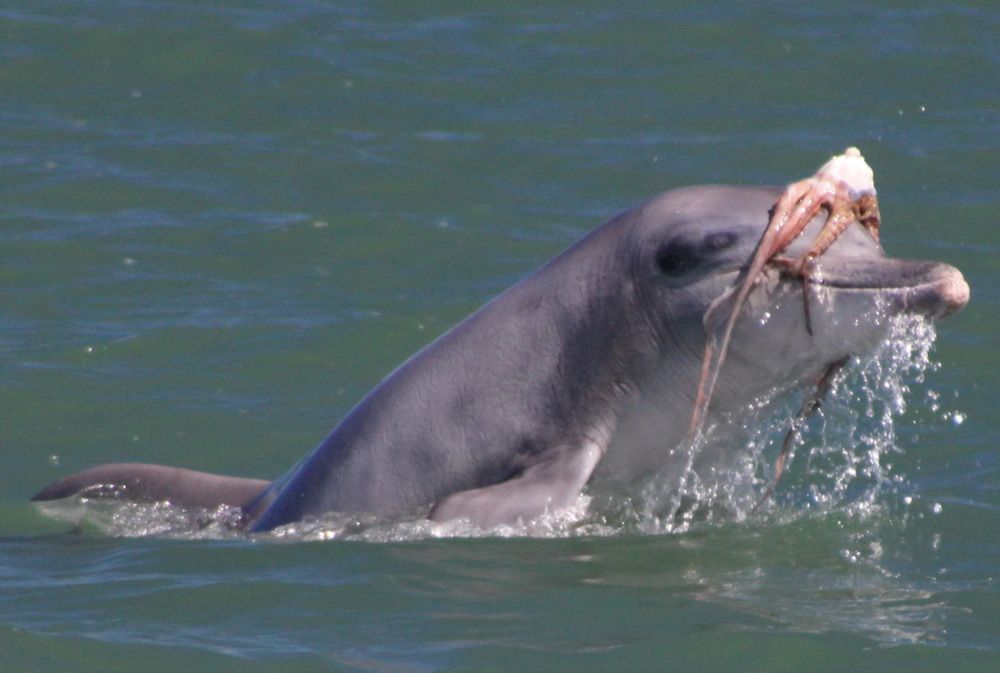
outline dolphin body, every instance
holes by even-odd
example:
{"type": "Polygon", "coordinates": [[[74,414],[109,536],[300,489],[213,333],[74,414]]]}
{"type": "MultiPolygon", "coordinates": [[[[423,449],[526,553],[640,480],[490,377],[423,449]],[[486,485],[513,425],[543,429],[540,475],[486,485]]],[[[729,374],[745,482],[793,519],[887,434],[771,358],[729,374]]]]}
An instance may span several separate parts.
{"type": "MultiPolygon", "coordinates": [[[[782,188],[699,186],[665,192],[610,220],[409,358],[369,393],[313,451],[275,482],[214,475],[158,465],[118,464],[95,467],[48,485],[33,500],[108,493],[131,499],[168,500],[180,505],[210,507],[223,504],[241,507],[250,531],[262,531],[329,512],[407,513],[429,505],[431,520],[467,519],[482,528],[529,519],[571,504],[585,486],[592,492],[628,485],[664,468],[687,435],[707,334],[703,320],[710,303],[730,287],[754,250],[782,188]]],[[[876,240],[856,222],[820,257],[819,269],[804,291],[802,281],[768,267],[743,306],[709,411],[708,424],[759,399],[815,381],[833,362],[873,349],[884,337],[888,317],[904,312],[939,317],[963,307],[970,291],[959,270],[942,263],[887,258],[876,240]],[[802,291],[811,292],[811,330],[806,327],[802,291]]],[[[786,252],[800,256],[823,223],[818,216],[786,252]]]]}

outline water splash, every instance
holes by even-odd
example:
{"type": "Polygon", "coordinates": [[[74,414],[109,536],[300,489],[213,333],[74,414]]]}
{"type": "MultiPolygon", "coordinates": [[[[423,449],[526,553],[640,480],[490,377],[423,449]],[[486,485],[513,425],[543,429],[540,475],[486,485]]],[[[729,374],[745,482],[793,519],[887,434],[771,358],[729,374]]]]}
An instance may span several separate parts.
{"type": "MultiPolygon", "coordinates": [[[[688,462],[679,479],[654,475],[636,497],[602,502],[605,521],[613,522],[612,527],[653,534],[686,532],[697,526],[749,521],[783,523],[809,513],[823,514],[843,508],[868,516],[878,510],[883,495],[905,481],[905,475],[890,470],[891,457],[900,452],[896,424],[907,414],[911,386],[924,383],[926,373],[939,367],[930,356],[937,333],[932,322],[918,316],[899,316],[891,320],[886,340],[869,356],[852,360],[835,378],[824,404],[795,438],[788,466],[777,489],[768,500],[763,495],[774,478],[774,467],[785,436],[799,406],[801,393],[779,401],[763,398],[742,413],[726,419],[695,444],[680,447],[688,462]],[[732,455],[729,465],[703,460],[703,456],[732,455]]],[[[960,412],[947,412],[939,415],[946,419],[962,418],[960,412]]]]}
{"type": "Polygon", "coordinates": [[[168,501],[160,502],[132,502],[108,498],[73,497],[62,500],[36,503],[36,507],[43,513],[55,519],[72,524],[76,532],[95,532],[116,537],[159,537],[181,539],[223,539],[244,537],[241,524],[243,516],[239,508],[224,505],[213,509],[191,508],[180,507],[168,501]]]}
{"type": "Polygon", "coordinates": [[[802,440],[802,445],[810,445],[801,457],[797,476],[790,480],[781,500],[788,505],[825,512],[837,507],[847,507],[869,514],[878,506],[881,496],[905,480],[905,475],[891,471],[891,458],[901,452],[897,431],[898,425],[907,413],[911,386],[924,383],[926,373],[940,366],[930,358],[936,335],[933,323],[918,316],[900,316],[891,322],[889,335],[872,356],[855,362],[835,381],[828,400],[815,419],[811,443],[807,437],[802,440]]]}

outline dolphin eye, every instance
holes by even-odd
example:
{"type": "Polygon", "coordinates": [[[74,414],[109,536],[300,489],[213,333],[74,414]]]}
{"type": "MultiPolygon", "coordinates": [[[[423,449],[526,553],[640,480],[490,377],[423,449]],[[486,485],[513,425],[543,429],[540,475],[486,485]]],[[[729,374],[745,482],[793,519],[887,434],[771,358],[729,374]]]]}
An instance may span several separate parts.
{"type": "Polygon", "coordinates": [[[736,242],[737,236],[734,232],[718,232],[706,236],[702,241],[699,247],[699,254],[703,256],[708,256],[719,252],[731,246],[736,242]]]}
{"type": "Polygon", "coordinates": [[[696,268],[699,263],[698,255],[693,246],[685,242],[674,242],[660,248],[656,254],[656,265],[662,274],[670,276],[680,276],[696,268]]]}
{"type": "Polygon", "coordinates": [[[657,252],[655,258],[656,264],[661,274],[673,277],[679,277],[694,270],[706,262],[711,262],[719,253],[735,244],[738,238],[737,234],[733,232],[718,232],[707,235],[699,241],[695,242],[683,240],[675,240],[662,246],[657,252]]]}

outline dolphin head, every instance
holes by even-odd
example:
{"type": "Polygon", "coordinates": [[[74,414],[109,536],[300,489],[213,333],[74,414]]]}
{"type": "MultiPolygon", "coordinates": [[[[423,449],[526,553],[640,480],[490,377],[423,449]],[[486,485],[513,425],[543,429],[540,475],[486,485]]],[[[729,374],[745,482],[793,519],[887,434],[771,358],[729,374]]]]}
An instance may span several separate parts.
{"type": "MultiPolygon", "coordinates": [[[[727,409],[768,392],[787,389],[814,379],[834,362],[872,350],[884,337],[890,316],[911,312],[933,318],[953,313],[968,302],[969,289],[959,270],[944,263],[888,258],[877,240],[858,222],[853,223],[819,259],[814,273],[806,281],[769,265],[743,305],[718,382],[713,407],[727,409]]],[[[731,286],[748,262],[769,220],[769,212],[783,189],[706,186],[676,190],[652,199],[638,209],[630,239],[631,269],[643,308],[666,354],[687,353],[690,357],[666,362],[672,384],[694,396],[706,341],[729,312],[708,310],[731,286]]],[[[794,259],[802,255],[823,225],[823,214],[815,218],[784,254],[794,259]]]]}

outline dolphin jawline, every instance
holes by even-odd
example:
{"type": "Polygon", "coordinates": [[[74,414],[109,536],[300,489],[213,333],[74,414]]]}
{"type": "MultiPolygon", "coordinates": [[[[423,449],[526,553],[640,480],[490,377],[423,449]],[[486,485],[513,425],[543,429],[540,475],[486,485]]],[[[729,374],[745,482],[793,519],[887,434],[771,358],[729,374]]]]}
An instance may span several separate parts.
{"type": "Polygon", "coordinates": [[[967,304],[970,297],[970,289],[961,272],[953,266],[944,263],[894,258],[876,259],[840,259],[829,261],[821,261],[818,272],[809,279],[808,284],[844,291],[876,292],[882,295],[891,302],[892,312],[918,313],[929,318],[947,317],[967,304]]]}

